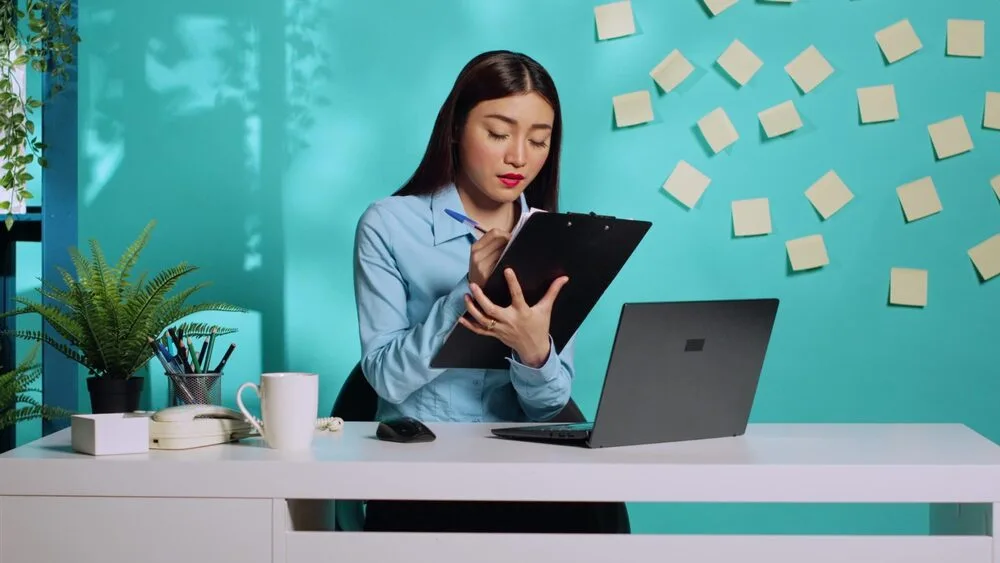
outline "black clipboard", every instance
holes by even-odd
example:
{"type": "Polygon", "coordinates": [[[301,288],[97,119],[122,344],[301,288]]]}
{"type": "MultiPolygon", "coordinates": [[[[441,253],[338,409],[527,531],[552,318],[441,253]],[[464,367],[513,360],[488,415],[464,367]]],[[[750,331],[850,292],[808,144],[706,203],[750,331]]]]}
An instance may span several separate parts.
{"type": "MultiPolygon", "coordinates": [[[[513,269],[528,304],[533,305],[542,298],[554,280],[563,275],[569,275],[569,281],[561,290],[553,306],[550,329],[556,352],[560,352],[582,323],[631,256],[652,225],[649,221],[622,219],[595,213],[533,213],[524,223],[506,250],[483,288],[485,295],[494,303],[502,307],[510,306],[511,298],[503,271],[508,267],[513,269]]],[[[508,369],[511,350],[495,337],[478,335],[457,322],[430,363],[430,368],[508,369]]],[[[467,319],[474,320],[467,311],[463,314],[467,319]]]]}

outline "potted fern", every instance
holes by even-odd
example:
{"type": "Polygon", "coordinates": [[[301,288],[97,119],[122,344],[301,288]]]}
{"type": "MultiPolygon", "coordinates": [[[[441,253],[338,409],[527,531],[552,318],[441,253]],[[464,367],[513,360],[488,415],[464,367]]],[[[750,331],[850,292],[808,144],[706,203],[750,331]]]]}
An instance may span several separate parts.
{"type": "MultiPolygon", "coordinates": [[[[87,385],[93,412],[130,412],[137,409],[144,379],[136,374],[155,354],[147,338],[157,339],[174,323],[192,314],[205,311],[245,312],[243,308],[219,302],[187,303],[190,298],[208,284],[199,283],[170,294],[184,277],[198,269],[183,262],[160,272],[149,279],[145,272],[133,282],[130,276],[156,222],[151,220],[113,266],[108,263],[97,241],[90,239],[91,258],[87,259],[75,247],[69,250],[76,272],[75,277],[61,268],[62,288],[45,279],[37,292],[51,300],[52,304],[31,301],[22,297],[15,297],[18,308],[1,315],[0,318],[28,313],[37,313],[65,342],[40,331],[17,330],[7,333],[19,338],[34,340],[48,345],[88,370],[87,385]]],[[[190,336],[207,335],[214,329],[217,335],[228,334],[235,330],[200,323],[182,323],[175,328],[190,336]]]]}
{"type": "Polygon", "coordinates": [[[10,371],[0,373],[0,430],[17,423],[38,418],[49,420],[68,417],[74,413],[72,411],[43,404],[33,395],[41,391],[33,386],[41,375],[41,366],[35,361],[39,346],[33,346],[27,357],[10,371]]]}

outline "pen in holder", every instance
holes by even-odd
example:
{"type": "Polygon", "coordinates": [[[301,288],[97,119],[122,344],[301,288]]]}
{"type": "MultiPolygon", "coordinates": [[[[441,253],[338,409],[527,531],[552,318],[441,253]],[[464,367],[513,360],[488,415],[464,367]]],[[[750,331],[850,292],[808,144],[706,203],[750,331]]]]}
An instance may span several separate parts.
{"type": "Polygon", "coordinates": [[[221,405],[221,381],[222,373],[185,373],[181,374],[165,372],[168,379],[168,406],[174,406],[190,404],[200,404],[221,405]]]}
{"type": "Polygon", "coordinates": [[[208,336],[202,343],[200,350],[196,352],[194,342],[190,336],[184,337],[182,329],[171,327],[157,338],[146,337],[154,355],[163,366],[168,380],[168,406],[195,404],[221,405],[220,380],[223,374],[223,369],[236,347],[236,343],[231,343],[214,369],[210,369],[217,330],[213,327],[208,336]],[[172,345],[176,350],[170,351],[172,345]]]}

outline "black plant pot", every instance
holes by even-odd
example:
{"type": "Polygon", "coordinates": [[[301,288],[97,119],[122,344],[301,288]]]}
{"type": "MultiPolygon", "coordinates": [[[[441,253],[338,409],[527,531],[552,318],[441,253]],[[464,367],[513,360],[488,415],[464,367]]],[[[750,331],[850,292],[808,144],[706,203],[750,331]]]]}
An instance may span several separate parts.
{"type": "Polygon", "coordinates": [[[139,409],[139,402],[143,387],[143,377],[133,377],[125,379],[116,379],[100,377],[90,377],[86,380],[91,402],[91,411],[95,414],[133,412],[139,409]]]}

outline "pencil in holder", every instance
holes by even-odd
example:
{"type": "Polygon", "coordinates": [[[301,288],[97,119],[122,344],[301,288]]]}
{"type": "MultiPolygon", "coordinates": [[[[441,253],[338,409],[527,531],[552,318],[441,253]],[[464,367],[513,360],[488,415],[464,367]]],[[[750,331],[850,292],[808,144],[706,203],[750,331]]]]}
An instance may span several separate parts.
{"type": "Polygon", "coordinates": [[[179,374],[165,373],[168,380],[168,406],[174,406],[190,404],[198,404],[221,405],[221,381],[222,373],[199,373],[179,374]]]}

